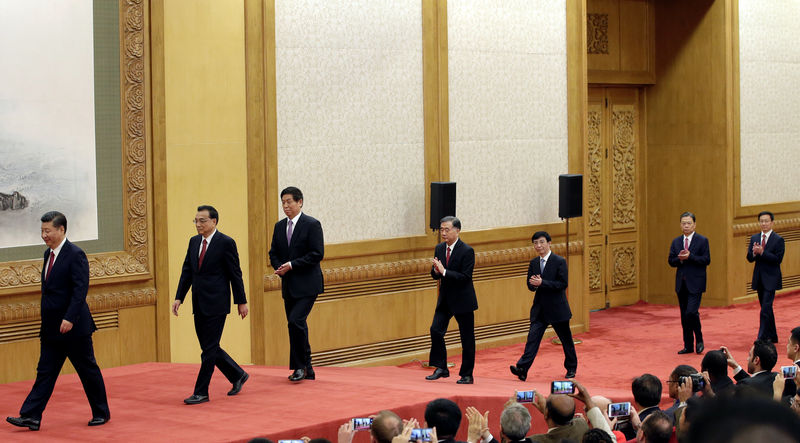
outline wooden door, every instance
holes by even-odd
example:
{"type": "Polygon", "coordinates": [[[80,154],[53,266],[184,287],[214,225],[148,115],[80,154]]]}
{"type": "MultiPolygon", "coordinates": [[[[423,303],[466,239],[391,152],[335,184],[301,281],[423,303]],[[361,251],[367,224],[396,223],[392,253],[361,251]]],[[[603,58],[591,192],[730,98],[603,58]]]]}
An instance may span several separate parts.
{"type": "Polygon", "coordinates": [[[586,204],[589,233],[588,238],[589,310],[636,303],[640,298],[639,192],[638,168],[640,151],[639,114],[639,90],[635,88],[611,88],[591,87],[588,96],[588,131],[586,151],[587,167],[586,175],[588,182],[586,204]]]}

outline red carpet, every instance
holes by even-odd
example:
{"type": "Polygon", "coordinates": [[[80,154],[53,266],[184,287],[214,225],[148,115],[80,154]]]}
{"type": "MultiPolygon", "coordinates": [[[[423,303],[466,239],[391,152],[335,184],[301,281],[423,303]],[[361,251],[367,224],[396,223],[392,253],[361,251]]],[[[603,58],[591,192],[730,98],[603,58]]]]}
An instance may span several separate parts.
{"type": "MultiPolygon", "coordinates": [[[[499,430],[499,413],[503,403],[516,389],[548,390],[550,381],[564,376],[561,347],[544,343],[525,383],[519,382],[508,371],[508,365],[514,363],[522,351],[523,344],[479,351],[475,370],[476,384],[471,386],[455,385],[457,367],[449,378],[429,383],[422,378],[430,372],[414,362],[398,367],[362,368],[317,368],[317,380],[293,385],[286,378],[289,372],[286,368],[249,366],[245,369],[252,375],[240,395],[231,398],[225,395],[230,385],[216,372],[211,387],[211,402],[193,406],[182,405],[182,399],[191,393],[198,365],[150,363],[103,370],[113,419],[104,426],[93,428],[86,427],[90,412],[78,378],[75,374],[61,376],[43,418],[41,431],[34,432],[0,423],[0,441],[244,441],[257,436],[265,436],[274,440],[297,438],[301,436],[326,437],[335,441],[337,427],[351,417],[365,416],[382,409],[391,409],[403,416],[422,419],[425,404],[433,398],[450,397],[462,406],[474,405],[482,410],[491,409],[490,425],[499,430]]],[[[645,372],[653,373],[664,380],[675,365],[685,363],[698,367],[702,357],[694,354],[679,357],[676,352],[682,345],[677,307],[643,304],[591,313],[591,332],[577,336],[584,342],[577,346],[579,360],[578,377],[594,394],[603,394],[618,400],[630,400],[630,380],[645,372]]],[[[752,303],[729,308],[701,308],[701,315],[707,350],[726,344],[743,364],[758,328],[758,304],[752,303]]],[[[788,314],[800,312],[800,294],[779,296],[776,302],[777,324],[781,342],[778,346],[779,364],[786,364],[785,344],[791,328],[800,324],[788,314]]],[[[30,381],[0,385],[0,413],[15,416],[31,385],[30,381]]],[[[538,433],[546,426],[538,413],[534,413],[534,426],[538,433]]],[[[356,443],[368,442],[368,434],[363,432],[356,436],[356,443]]],[[[459,437],[465,439],[466,425],[464,421],[459,437]]]]}

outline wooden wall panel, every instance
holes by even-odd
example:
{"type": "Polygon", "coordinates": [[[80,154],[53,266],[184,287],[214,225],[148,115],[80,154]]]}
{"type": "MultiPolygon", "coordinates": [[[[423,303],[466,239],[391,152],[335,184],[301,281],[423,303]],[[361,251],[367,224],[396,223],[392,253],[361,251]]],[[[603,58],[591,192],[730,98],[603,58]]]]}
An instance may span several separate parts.
{"type": "Polygon", "coordinates": [[[588,81],[593,84],[651,84],[655,82],[654,6],[652,0],[587,0],[587,55],[588,81]]]}

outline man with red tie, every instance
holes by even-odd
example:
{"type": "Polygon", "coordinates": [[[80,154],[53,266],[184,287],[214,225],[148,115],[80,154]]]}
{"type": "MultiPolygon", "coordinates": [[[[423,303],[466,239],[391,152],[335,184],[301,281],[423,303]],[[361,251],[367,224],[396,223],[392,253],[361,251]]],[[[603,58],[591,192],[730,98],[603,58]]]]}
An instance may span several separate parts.
{"type": "Polygon", "coordinates": [[[785,252],[785,243],[783,238],[772,230],[774,219],[773,213],[766,211],[761,211],[758,216],[761,232],[753,235],[750,240],[747,255],[748,262],[755,263],[751,285],[752,289],[757,291],[761,308],[760,315],[760,324],[757,339],[777,343],[778,339],[773,308],[773,304],[776,290],[782,289],[782,275],[780,266],[785,252]]]}
{"type": "Polygon", "coordinates": [[[172,306],[172,313],[176,316],[181,305],[191,286],[195,330],[202,350],[200,367],[193,394],[183,401],[187,404],[196,404],[209,401],[208,389],[215,365],[233,385],[227,395],[237,395],[250,376],[219,346],[226,318],[231,310],[231,291],[235,302],[238,306],[238,315],[243,319],[247,316],[248,310],[236,242],[230,237],[216,230],[219,214],[213,206],[203,205],[198,207],[194,222],[198,234],[190,239],[177,289],[176,297],[172,306]]]}
{"type": "Polygon", "coordinates": [[[453,216],[447,216],[440,220],[440,232],[444,241],[436,246],[431,271],[432,278],[439,281],[439,292],[433,320],[430,328],[431,342],[429,365],[436,368],[433,374],[426,377],[427,381],[450,376],[447,366],[447,351],[444,337],[451,319],[454,315],[458,324],[462,348],[462,362],[459,372],[460,377],[457,384],[470,384],[474,383],[473,372],[475,355],[474,312],[478,307],[472,276],[475,263],[475,254],[473,248],[459,239],[461,224],[460,220],[453,216]]]}
{"type": "Polygon", "coordinates": [[[13,425],[38,431],[44,410],[52,393],[60,371],[66,359],[69,359],[79,376],[91,408],[92,416],[89,426],[103,425],[111,418],[103,378],[95,359],[91,335],[97,329],[86,301],[89,283],[89,265],[85,252],[66,239],[67,219],[61,212],[51,211],[41,217],[41,236],[48,248],[45,253],[41,279],[41,306],[40,357],[37,367],[37,376],[31,391],[20,409],[20,417],[7,417],[7,421],[13,425]]]}
{"type": "Polygon", "coordinates": [[[709,243],[707,238],[695,232],[696,226],[696,216],[690,212],[684,212],[680,218],[680,223],[683,234],[672,241],[668,258],[669,265],[676,268],[676,277],[675,290],[678,296],[683,334],[684,347],[677,354],[687,354],[695,350],[698,355],[704,351],[704,345],[699,314],[699,308],[702,296],[706,289],[706,269],[710,262],[710,254],[709,243]]]}

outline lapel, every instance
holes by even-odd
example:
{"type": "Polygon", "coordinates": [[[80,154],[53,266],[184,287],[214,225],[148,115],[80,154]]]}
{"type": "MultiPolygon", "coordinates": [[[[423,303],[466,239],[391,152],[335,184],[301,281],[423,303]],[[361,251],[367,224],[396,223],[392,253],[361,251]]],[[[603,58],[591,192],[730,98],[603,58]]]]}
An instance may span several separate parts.
{"type": "Polygon", "coordinates": [[[69,254],[71,251],[71,243],[67,240],[64,244],[58,256],[56,256],[53,267],[50,272],[50,279],[45,279],[48,264],[51,252],[48,248],[43,266],[42,275],[42,281],[44,282],[44,286],[48,286],[51,282],[55,280],[56,274],[60,272],[64,269],[65,263],[69,258],[69,254]]]}
{"type": "Polygon", "coordinates": [[[689,245],[689,250],[692,254],[696,253],[699,242],[699,237],[697,233],[695,232],[689,245]]]}
{"type": "Polygon", "coordinates": [[[198,271],[199,253],[199,249],[202,237],[202,236],[198,234],[190,239],[190,259],[192,267],[195,271],[198,271]]]}
{"type": "MultiPolygon", "coordinates": [[[[211,242],[207,244],[206,253],[204,257],[203,264],[206,265],[214,259],[220,249],[221,233],[218,229],[213,237],[211,242]]],[[[199,265],[199,253],[196,257],[199,265]]],[[[200,243],[198,243],[198,247],[200,247],[200,243]]],[[[199,241],[202,242],[202,239],[199,241]]]]}

